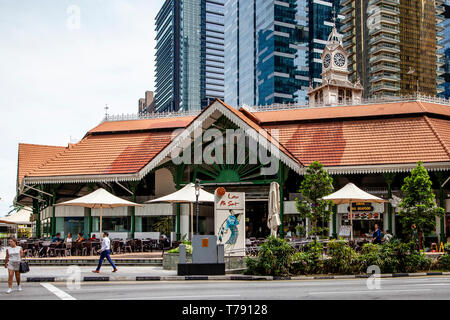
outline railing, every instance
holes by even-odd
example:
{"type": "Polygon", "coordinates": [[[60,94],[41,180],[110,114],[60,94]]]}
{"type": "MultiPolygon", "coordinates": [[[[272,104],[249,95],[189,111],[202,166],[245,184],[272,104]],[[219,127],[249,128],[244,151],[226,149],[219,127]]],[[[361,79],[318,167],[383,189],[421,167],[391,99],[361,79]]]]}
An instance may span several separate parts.
{"type": "MultiPolygon", "coordinates": [[[[448,106],[450,106],[450,100],[444,98],[433,96],[427,96],[419,93],[417,94],[402,96],[389,96],[375,97],[363,99],[356,105],[364,105],[391,102],[400,102],[419,101],[436,103],[448,106]]],[[[330,105],[316,104],[313,106],[306,102],[302,104],[293,103],[289,104],[279,104],[255,106],[242,105],[243,108],[251,112],[258,112],[280,110],[305,109],[312,108],[336,106],[349,106],[354,105],[345,101],[341,103],[335,103],[330,105]]],[[[177,117],[195,114],[198,113],[178,112],[173,112],[171,113],[163,113],[159,114],[155,113],[145,115],[145,119],[171,117],[177,117]]],[[[136,120],[143,119],[138,113],[133,115],[119,115],[109,116],[105,121],[111,121],[136,120]]]]}
{"type": "Polygon", "coordinates": [[[128,114],[106,115],[103,121],[116,121],[137,120],[148,119],[167,118],[176,117],[195,116],[199,114],[201,110],[194,110],[192,111],[170,112],[160,112],[148,113],[128,114]]]}

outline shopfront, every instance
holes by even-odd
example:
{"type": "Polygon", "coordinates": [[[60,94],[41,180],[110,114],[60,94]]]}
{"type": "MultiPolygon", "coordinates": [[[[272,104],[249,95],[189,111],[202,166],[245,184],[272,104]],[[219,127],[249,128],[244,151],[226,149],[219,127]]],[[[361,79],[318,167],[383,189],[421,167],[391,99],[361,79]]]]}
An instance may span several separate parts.
{"type": "MultiPolygon", "coordinates": [[[[375,229],[375,224],[377,224],[381,230],[387,230],[387,225],[385,217],[385,203],[353,203],[352,206],[353,234],[355,238],[372,238],[372,235],[375,229]]],[[[350,208],[348,204],[337,205],[337,235],[343,237],[350,237],[349,231],[351,225],[350,208]]]]}

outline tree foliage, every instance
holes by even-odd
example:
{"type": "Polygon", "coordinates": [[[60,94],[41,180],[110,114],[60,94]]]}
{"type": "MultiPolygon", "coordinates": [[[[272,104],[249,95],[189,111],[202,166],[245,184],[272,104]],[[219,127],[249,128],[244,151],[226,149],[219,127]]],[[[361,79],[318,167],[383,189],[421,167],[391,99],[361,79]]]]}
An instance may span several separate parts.
{"type": "Polygon", "coordinates": [[[332,202],[328,200],[322,200],[321,198],[330,194],[333,189],[333,180],[327,172],[323,169],[323,165],[319,161],[314,161],[308,168],[299,189],[302,196],[301,199],[296,198],[296,208],[302,218],[309,218],[312,224],[312,234],[315,236],[328,229],[319,227],[319,222],[327,223],[329,220],[332,213],[332,202]]]}
{"type": "Polygon", "coordinates": [[[412,230],[412,226],[415,225],[418,232],[428,233],[435,229],[436,225],[436,217],[441,217],[444,213],[444,209],[436,206],[435,195],[432,189],[432,182],[426,169],[423,167],[422,162],[419,162],[414,170],[412,170],[411,175],[404,179],[404,183],[401,189],[404,192],[405,196],[399,206],[401,210],[399,214],[402,223],[406,230],[412,230]]]}

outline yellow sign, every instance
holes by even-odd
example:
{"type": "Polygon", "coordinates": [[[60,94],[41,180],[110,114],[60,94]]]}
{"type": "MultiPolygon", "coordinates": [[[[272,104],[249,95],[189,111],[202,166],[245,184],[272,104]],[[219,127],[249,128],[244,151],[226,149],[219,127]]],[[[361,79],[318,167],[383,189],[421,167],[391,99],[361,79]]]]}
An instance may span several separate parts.
{"type": "Polygon", "coordinates": [[[439,252],[444,252],[444,247],[443,242],[440,243],[439,252]]]}

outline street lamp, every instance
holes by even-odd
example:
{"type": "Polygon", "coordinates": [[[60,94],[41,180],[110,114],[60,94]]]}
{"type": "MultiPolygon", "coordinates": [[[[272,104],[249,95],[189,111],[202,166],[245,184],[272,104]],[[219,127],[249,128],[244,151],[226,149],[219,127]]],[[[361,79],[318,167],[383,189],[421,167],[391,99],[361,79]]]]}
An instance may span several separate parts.
{"type": "Polygon", "coordinates": [[[199,205],[198,201],[199,201],[200,185],[200,180],[198,179],[197,178],[195,182],[195,186],[196,204],[196,235],[200,234],[199,233],[198,227],[199,215],[199,205]]]}

